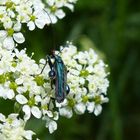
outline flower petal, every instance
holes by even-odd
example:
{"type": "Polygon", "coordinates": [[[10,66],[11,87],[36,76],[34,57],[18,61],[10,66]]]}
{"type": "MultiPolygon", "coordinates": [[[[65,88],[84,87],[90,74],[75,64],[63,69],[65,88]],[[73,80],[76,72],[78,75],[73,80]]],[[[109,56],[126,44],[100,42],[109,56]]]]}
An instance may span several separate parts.
{"type": "Polygon", "coordinates": [[[21,26],[22,26],[20,22],[18,22],[14,25],[13,29],[15,29],[13,30],[17,32],[21,30],[21,26]]]}
{"type": "Polygon", "coordinates": [[[57,19],[55,15],[52,14],[50,15],[51,21],[54,25],[57,21],[57,19]]]}
{"type": "Polygon", "coordinates": [[[22,95],[17,95],[16,98],[17,102],[23,105],[24,104],[25,104],[29,101],[22,95]]]}
{"type": "Polygon", "coordinates": [[[67,107],[63,108],[59,108],[59,112],[61,116],[65,116],[67,118],[71,118],[73,114],[72,109],[70,107],[67,107]]]}
{"type": "Polygon", "coordinates": [[[37,118],[39,119],[39,117],[40,119],[42,114],[38,107],[34,106],[31,108],[31,110],[32,114],[37,118]]]}
{"type": "Polygon", "coordinates": [[[15,45],[14,41],[12,37],[6,37],[3,43],[3,47],[9,50],[12,50],[15,46],[15,45]]]}
{"type": "Polygon", "coordinates": [[[86,107],[84,103],[78,103],[80,104],[76,104],[74,108],[75,112],[80,115],[81,114],[83,114],[85,112],[86,108],[86,107]]]}
{"type": "Polygon", "coordinates": [[[1,113],[0,114],[0,120],[1,122],[5,122],[6,120],[5,116],[1,113]]]}
{"type": "Polygon", "coordinates": [[[13,99],[15,95],[14,91],[12,90],[8,90],[6,94],[7,94],[7,98],[9,99],[13,99]]]}
{"type": "Polygon", "coordinates": [[[55,13],[58,18],[61,19],[65,17],[65,12],[64,14],[63,10],[59,9],[61,10],[57,10],[56,13],[55,13]]]}
{"type": "Polygon", "coordinates": [[[20,44],[24,42],[25,40],[25,39],[22,33],[14,33],[13,36],[14,40],[18,43],[20,44]]]}
{"type": "Polygon", "coordinates": [[[36,134],[32,131],[30,130],[26,130],[28,131],[25,131],[24,137],[28,140],[32,140],[32,135],[36,134]]]}
{"type": "Polygon", "coordinates": [[[7,31],[3,30],[1,30],[0,33],[0,40],[1,40],[5,39],[7,35],[7,31]]]}
{"type": "Polygon", "coordinates": [[[30,116],[31,118],[31,114],[30,107],[28,105],[24,105],[22,109],[25,114],[24,119],[25,121],[29,120],[30,116]]]}
{"type": "Polygon", "coordinates": [[[35,29],[35,25],[33,21],[29,21],[31,22],[28,22],[27,27],[28,25],[29,30],[32,31],[35,29]]]}
{"type": "Polygon", "coordinates": [[[89,103],[87,103],[87,110],[90,112],[88,113],[92,113],[95,107],[95,103],[93,102],[89,103]]]}
{"type": "Polygon", "coordinates": [[[45,25],[45,22],[43,20],[37,19],[35,21],[36,26],[41,29],[43,29],[45,25]]]}
{"type": "Polygon", "coordinates": [[[54,121],[50,121],[49,125],[48,129],[49,127],[49,132],[52,134],[57,128],[57,123],[54,121]]]}
{"type": "Polygon", "coordinates": [[[102,109],[102,106],[100,105],[96,105],[98,106],[95,106],[94,114],[97,116],[101,113],[102,109]]]}

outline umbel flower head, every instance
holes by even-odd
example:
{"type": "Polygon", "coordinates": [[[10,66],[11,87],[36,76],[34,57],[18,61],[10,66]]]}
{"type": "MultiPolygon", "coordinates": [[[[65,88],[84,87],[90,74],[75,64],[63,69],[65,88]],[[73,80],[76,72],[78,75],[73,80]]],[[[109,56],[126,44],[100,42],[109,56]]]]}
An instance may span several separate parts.
{"type": "MultiPolygon", "coordinates": [[[[15,107],[19,107],[15,110],[19,110],[19,108],[25,113],[24,117],[23,117],[25,121],[29,120],[32,114],[37,119],[43,118],[46,120],[50,119],[49,120],[51,126],[52,125],[52,121],[58,119],[58,115],[57,111],[53,110],[53,108],[49,108],[50,100],[50,96],[52,95],[49,95],[51,90],[50,84],[48,83],[47,79],[45,80],[46,77],[43,77],[40,73],[42,69],[32,58],[27,56],[26,51],[27,50],[23,50],[19,51],[16,49],[13,51],[9,51],[6,49],[0,48],[0,54],[1,58],[0,63],[0,97],[6,100],[14,100],[15,102],[15,107]]],[[[53,132],[52,128],[48,125],[46,125],[50,128],[50,132],[53,132]]]]}
{"type": "MultiPolygon", "coordinates": [[[[49,80],[48,74],[49,70],[48,64],[41,75],[40,72],[45,64],[41,64],[39,65],[35,63],[36,62],[26,55],[25,50],[20,51],[16,50],[13,52],[1,49],[1,56],[4,52],[5,56],[1,58],[0,64],[1,68],[1,73],[2,81],[0,81],[0,90],[1,88],[0,96],[5,99],[14,99],[22,107],[22,111],[25,112],[24,120],[30,120],[31,114],[38,119],[41,117],[47,121],[47,125],[46,126],[50,128],[50,133],[57,128],[57,126],[54,120],[58,120],[58,115],[57,110],[54,109],[54,106],[58,107],[58,112],[59,110],[60,115],[65,116],[69,118],[72,117],[73,111],[77,114],[83,114],[87,109],[90,113],[94,112],[95,115],[99,115],[102,110],[102,103],[108,102],[108,98],[105,97],[109,83],[106,77],[108,75],[105,70],[106,66],[103,61],[99,59],[98,55],[97,55],[92,48],[88,51],[82,52],[78,52],[75,46],[70,44],[69,47],[64,48],[60,54],[68,69],[68,83],[70,87],[71,91],[67,96],[64,102],[60,104],[56,102],[54,105],[50,98],[54,96],[54,92],[50,85],[49,80]],[[51,127],[54,123],[55,127],[51,127]]],[[[45,60],[41,59],[40,62],[45,62],[45,60]]]]}
{"type": "Polygon", "coordinates": [[[6,0],[0,0],[0,22],[1,26],[0,35],[0,97],[7,101],[10,100],[15,103],[13,107],[18,113],[11,113],[7,118],[2,114],[0,114],[0,140],[32,140],[32,137],[35,133],[29,130],[24,130],[26,124],[31,117],[33,117],[37,119],[41,119],[46,122],[46,126],[51,134],[57,129],[57,121],[61,115],[70,118],[73,116],[73,113],[80,115],[85,113],[86,111],[90,113],[94,113],[96,116],[100,114],[102,110],[102,104],[108,102],[107,93],[107,89],[109,85],[109,82],[107,78],[108,73],[106,71],[107,66],[100,58],[96,52],[92,49],[85,51],[78,51],[76,47],[70,43],[67,44],[67,47],[61,47],[61,51],[56,51],[54,55],[60,55],[64,63],[68,70],[67,77],[67,82],[70,87],[70,92],[62,103],[58,103],[55,99],[55,88],[52,88],[51,80],[48,75],[50,71],[50,68],[48,64],[46,65],[47,60],[41,58],[38,65],[32,58],[32,54],[30,57],[26,54],[26,49],[20,50],[14,48],[19,44],[23,43],[25,39],[22,33],[23,24],[27,25],[28,29],[31,31],[37,27],[43,29],[45,25],[52,24],[56,23],[58,19],[62,19],[65,15],[65,12],[63,11],[63,7],[66,7],[73,11],[73,6],[77,0],[6,0]],[[20,114],[21,118],[19,120],[18,115],[20,114]]]}
{"type": "Polygon", "coordinates": [[[45,4],[42,0],[1,0],[0,3],[0,24],[2,27],[2,29],[0,31],[0,42],[4,48],[9,49],[13,49],[16,45],[14,44],[20,44],[26,41],[21,31],[23,23],[24,24],[26,24],[30,31],[34,30],[37,27],[41,29],[43,29],[45,25],[48,25],[57,22],[58,18],[61,19],[65,16],[65,14],[63,10],[63,7],[66,7],[72,10],[73,10],[73,4],[77,3],[76,2],[76,0],[70,0],[66,1],[62,0],[46,0],[45,4]]]}
{"type": "Polygon", "coordinates": [[[0,48],[0,54],[1,58],[0,63],[0,97],[6,100],[11,100],[15,101],[16,107],[21,108],[20,112],[24,112],[23,120],[26,122],[33,116],[37,119],[41,119],[46,121],[46,126],[49,130],[50,133],[52,133],[57,129],[57,125],[56,121],[59,119],[59,115],[64,116],[68,118],[71,118],[74,112],[79,115],[84,114],[86,110],[90,113],[94,113],[96,116],[100,114],[102,110],[102,104],[109,101],[107,97],[106,98],[107,93],[107,89],[109,85],[109,81],[107,79],[106,66],[93,49],[91,49],[88,51],[77,51],[77,48],[73,44],[68,44],[66,48],[60,47],[64,49],[60,52],[56,51],[55,54],[61,56],[68,70],[67,77],[67,81],[70,88],[70,93],[66,97],[66,98],[61,104],[51,98],[55,98],[55,93],[53,88],[52,90],[50,79],[48,75],[50,68],[48,64],[44,67],[46,61],[45,59],[41,59],[38,65],[31,57],[27,56],[25,49],[20,51],[16,49],[12,51],[8,51],[7,49],[0,48]],[[43,67],[45,69],[42,71],[43,67]]]}
{"type": "Polygon", "coordinates": [[[70,87],[71,91],[69,95],[67,97],[64,103],[60,104],[56,103],[59,108],[60,115],[65,116],[69,118],[72,117],[73,111],[77,114],[84,114],[87,109],[89,113],[93,112],[96,116],[100,114],[102,110],[102,106],[101,105],[106,102],[108,102],[108,98],[106,97],[107,91],[108,85],[109,87],[109,82],[107,78],[108,73],[106,73],[106,69],[107,65],[104,64],[104,63],[93,49],[89,49],[89,51],[79,52],[78,52],[76,47],[74,45],[70,44],[69,43],[69,47],[61,48],[62,49],[61,56],[67,67],[68,71],[67,80],[68,78],[68,83],[70,87]]]}
{"type": "Polygon", "coordinates": [[[18,119],[18,114],[10,114],[7,118],[2,114],[0,112],[0,140],[32,140],[32,136],[36,134],[33,131],[29,130],[24,130],[25,124],[24,120],[20,119],[18,119]]]}

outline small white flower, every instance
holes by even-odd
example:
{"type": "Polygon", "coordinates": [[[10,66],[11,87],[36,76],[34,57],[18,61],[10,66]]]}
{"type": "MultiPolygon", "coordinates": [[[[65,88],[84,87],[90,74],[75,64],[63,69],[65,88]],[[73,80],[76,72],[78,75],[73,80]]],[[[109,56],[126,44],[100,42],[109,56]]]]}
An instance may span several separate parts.
{"type": "Polygon", "coordinates": [[[67,118],[71,118],[73,114],[72,109],[70,107],[67,107],[63,108],[59,108],[59,112],[61,116],[65,116],[67,118]]]}
{"type": "Polygon", "coordinates": [[[32,131],[30,130],[28,130],[24,132],[24,137],[28,140],[32,140],[32,136],[36,134],[32,131]]]}
{"type": "Polygon", "coordinates": [[[96,105],[94,111],[94,113],[97,117],[101,112],[102,110],[102,106],[100,105],[96,105]]]}
{"type": "Polygon", "coordinates": [[[29,27],[29,31],[30,29],[31,31],[35,29],[35,24],[38,28],[43,29],[45,25],[45,24],[49,24],[50,23],[50,19],[49,19],[48,15],[45,14],[44,11],[36,10],[38,11],[35,11],[31,17],[31,21],[28,22],[27,25],[29,27]]]}
{"type": "Polygon", "coordinates": [[[1,122],[5,122],[6,120],[5,116],[1,113],[0,114],[0,120],[1,122]]]}
{"type": "Polygon", "coordinates": [[[18,31],[22,30],[21,29],[21,24],[20,23],[16,23],[12,28],[12,26],[9,28],[5,30],[0,30],[0,41],[3,42],[3,47],[10,50],[11,48],[12,50],[15,46],[15,42],[19,43],[20,44],[24,42],[25,40],[25,39],[22,33],[18,31]]]}
{"type": "Polygon", "coordinates": [[[89,113],[92,113],[93,112],[95,107],[95,103],[93,102],[88,102],[87,105],[87,111],[88,109],[89,113]]]}
{"type": "Polygon", "coordinates": [[[57,131],[57,123],[53,120],[48,117],[49,116],[45,116],[44,115],[43,120],[46,120],[46,128],[48,128],[50,133],[53,133],[56,129],[57,131]]]}
{"type": "Polygon", "coordinates": [[[13,99],[15,95],[14,91],[10,89],[5,88],[1,86],[0,87],[0,97],[3,97],[5,99],[13,99]]]}
{"type": "Polygon", "coordinates": [[[78,103],[80,104],[76,104],[74,108],[75,112],[80,115],[83,114],[84,114],[85,110],[86,110],[86,106],[82,103],[78,103]]]}
{"type": "Polygon", "coordinates": [[[24,119],[27,120],[31,117],[31,113],[34,114],[32,115],[38,119],[40,119],[42,115],[42,114],[38,107],[34,106],[31,107],[27,105],[24,105],[22,109],[25,114],[24,119]]]}
{"type": "Polygon", "coordinates": [[[52,134],[56,129],[57,131],[57,123],[55,121],[51,121],[49,124],[49,128],[48,126],[49,130],[49,132],[52,134]]]}

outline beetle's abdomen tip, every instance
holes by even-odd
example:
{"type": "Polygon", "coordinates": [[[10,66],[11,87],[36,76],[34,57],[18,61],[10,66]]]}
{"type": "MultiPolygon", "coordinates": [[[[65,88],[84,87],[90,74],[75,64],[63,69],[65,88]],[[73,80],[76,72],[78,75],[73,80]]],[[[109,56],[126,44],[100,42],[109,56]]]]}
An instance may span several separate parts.
{"type": "Polygon", "coordinates": [[[58,103],[62,103],[64,100],[65,99],[61,97],[57,97],[56,99],[58,103]]]}

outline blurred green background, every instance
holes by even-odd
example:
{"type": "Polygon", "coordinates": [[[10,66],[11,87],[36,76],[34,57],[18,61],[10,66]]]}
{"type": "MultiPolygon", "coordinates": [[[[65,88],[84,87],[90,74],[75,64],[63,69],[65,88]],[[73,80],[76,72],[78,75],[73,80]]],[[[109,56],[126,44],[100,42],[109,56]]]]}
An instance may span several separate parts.
{"type": "MultiPolygon", "coordinates": [[[[96,117],[92,114],[87,114],[79,116],[75,115],[72,119],[68,119],[61,117],[58,123],[58,127],[57,131],[52,134],[49,134],[48,131],[40,121],[31,120],[28,127],[32,128],[39,136],[41,140],[140,140],[140,54],[140,0],[79,0],[75,8],[75,11],[72,13],[66,9],[67,15],[63,20],[61,20],[55,25],[53,27],[55,37],[54,42],[57,47],[64,44],[67,40],[71,40],[77,45],[79,50],[84,50],[93,47],[102,52],[101,54],[105,62],[109,65],[111,74],[109,75],[110,85],[108,92],[108,96],[111,101],[107,104],[103,105],[103,111],[100,116],[96,117]]],[[[34,58],[38,61],[41,58],[48,54],[52,48],[53,44],[52,33],[52,27],[47,27],[43,30],[36,30],[32,32],[25,32],[26,39],[27,41],[24,47],[27,47],[27,51],[30,55],[32,51],[35,52],[34,58]]],[[[8,107],[4,107],[5,112],[9,111],[8,107]]]]}

